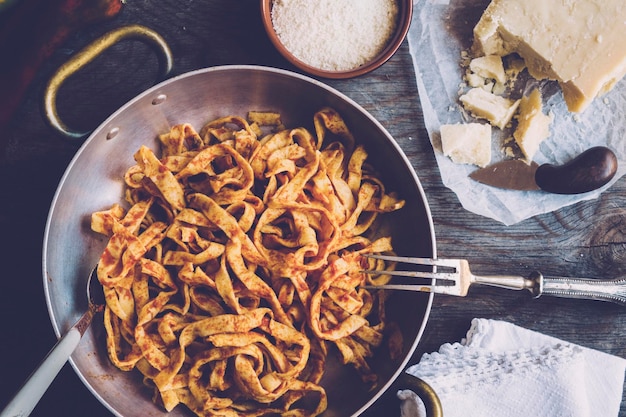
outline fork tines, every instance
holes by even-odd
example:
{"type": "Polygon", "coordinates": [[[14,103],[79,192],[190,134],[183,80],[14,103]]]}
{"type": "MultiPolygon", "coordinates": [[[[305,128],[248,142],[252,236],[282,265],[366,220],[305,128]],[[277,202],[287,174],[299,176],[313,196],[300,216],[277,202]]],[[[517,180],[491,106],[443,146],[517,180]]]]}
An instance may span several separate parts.
{"type": "MultiPolygon", "coordinates": [[[[447,271],[434,270],[428,271],[410,271],[388,270],[384,271],[384,274],[395,276],[426,278],[430,278],[440,280],[454,280],[458,275],[459,261],[452,259],[440,259],[413,257],[408,257],[372,254],[365,254],[366,257],[391,262],[404,263],[414,265],[441,267],[447,271]]],[[[371,271],[367,270],[362,272],[371,273],[381,273],[381,271],[371,271]]]]}
{"type": "Polygon", "coordinates": [[[459,261],[456,259],[444,259],[430,258],[412,257],[396,256],[373,254],[363,254],[365,257],[387,261],[420,265],[426,265],[439,266],[453,268],[457,268],[459,265],[459,261]]]}
{"type": "Polygon", "coordinates": [[[391,262],[410,264],[410,265],[432,267],[430,271],[400,270],[371,271],[367,270],[362,272],[373,274],[384,274],[394,276],[402,277],[423,278],[432,280],[432,284],[428,285],[423,285],[418,283],[404,284],[392,284],[365,286],[361,287],[370,289],[407,290],[411,291],[443,293],[456,295],[460,292],[459,281],[459,271],[461,266],[459,259],[440,259],[383,255],[373,254],[364,254],[365,257],[391,262]]]}

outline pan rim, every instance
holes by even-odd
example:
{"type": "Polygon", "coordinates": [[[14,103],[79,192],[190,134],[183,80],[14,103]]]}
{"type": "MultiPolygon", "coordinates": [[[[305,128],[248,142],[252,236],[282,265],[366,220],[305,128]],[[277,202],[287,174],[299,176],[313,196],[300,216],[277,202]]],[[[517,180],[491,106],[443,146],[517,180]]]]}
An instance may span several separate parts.
{"type": "MultiPolygon", "coordinates": [[[[423,205],[425,217],[427,218],[432,257],[437,257],[436,248],[436,239],[433,219],[426,195],[420,180],[403,150],[383,125],[358,103],[340,91],[320,81],[305,75],[282,69],[257,65],[224,65],[195,70],[180,74],[157,84],[134,97],[114,112],[91,133],[79,148],[67,166],[58,184],[50,205],[43,237],[42,269],[44,293],[49,317],[55,334],[58,338],[62,336],[61,322],[54,309],[50,285],[48,278],[48,252],[51,245],[50,236],[54,215],[67,179],[72,174],[72,170],[91,142],[97,137],[121,114],[134,104],[168,85],[183,79],[208,73],[229,71],[258,72],[271,73],[290,78],[294,78],[320,89],[344,101],[368,119],[386,136],[390,145],[395,148],[396,153],[400,156],[407,167],[423,205]]],[[[407,365],[418,345],[424,333],[431,311],[434,294],[429,293],[424,306],[424,314],[421,324],[407,353],[387,382],[378,389],[376,394],[352,415],[357,417],[366,410],[387,391],[407,365]]],[[[82,382],[89,390],[110,412],[119,417],[124,417],[107,402],[88,380],[71,356],[69,361],[74,371],[82,382]]]]}

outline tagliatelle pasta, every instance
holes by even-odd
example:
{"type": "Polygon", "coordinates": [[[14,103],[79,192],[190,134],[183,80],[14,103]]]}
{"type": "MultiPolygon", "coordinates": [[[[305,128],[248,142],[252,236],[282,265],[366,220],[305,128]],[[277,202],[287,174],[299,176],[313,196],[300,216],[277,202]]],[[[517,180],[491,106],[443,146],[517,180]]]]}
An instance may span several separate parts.
{"type": "Polygon", "coordinates": [[[361,255],[392,251],[390,237],[372,238],[377,215],[402,208],[404,202],[386,191],[381,181],[366,163],[367,151],[356,142],[338,112],[326,107],[313,115],[314,133],[303,128],[285,129],[277,113],[251,112],[249,121],[233,115],[207,123],[198,133],[190,124],[177,125],[160,137],[160,155],[143,145],[135,154],[136,164],[125,173],[127,210],[120,205],[92,214],[92,230],[110,237],[96,270],[106,296],[104,320],[109,358],[117,368],[127,371],[137,369],[154,393],[154,401],[170,411],[181,403],[200,416],[313,416],[321,414],[327,407],[326,391],[320,384],[327,356],[334,345],[343,363],[352,365],[366,384],[376,385],[376,376],[367,362],[386,337],[392,342],[389,352],[397,352],[403,344],[395,327],[387,323],[383,296],[358,287],[364,284],[382,284],[390,278],[384,271],[391,266],[361,255]],[[373,277],[360,272],[365,269],[379,269],[381,274],[373,277]]]}

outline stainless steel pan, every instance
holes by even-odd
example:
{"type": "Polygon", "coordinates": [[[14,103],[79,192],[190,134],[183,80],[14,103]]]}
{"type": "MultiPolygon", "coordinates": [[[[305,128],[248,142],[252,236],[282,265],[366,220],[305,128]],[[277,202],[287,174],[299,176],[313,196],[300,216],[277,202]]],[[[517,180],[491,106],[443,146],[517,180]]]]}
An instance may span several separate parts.
{"type": "MultiPolygon", "coordinates": [[[[333,106],[344,118],[358,140],[369,150],[371,163],[380,171],[385,182],[407,200],[406,207],[390,216],[388,223],[398,254],[431,257],[436,255],[434,228],[424,192],[410,162],[385,128],[353,100],[319,81],[283,70],[254,66],[223,66],[194,71],[162,82],[127,103],[100,125],[86,140],[69,165],[59,185],[51,206],[44,236],[43,265],[44,290],[53,327],[57,335],[63,334],[87,308],[84,290],[89,271],[96,263],[106,243],[103,238],[90,231],[89,223],[92,212],[110,207],[111,203],[122,202],[123,174],[129,166],[134,165],[133,154],[143,143],[157,150],[156,136],[177,123],[188,122],[199,128],[207,121],[221,116],[235,114],[245,116],[248,110],[268,110],[280,112],[287,127],[305,126],[312,129],[312,114],[323,106],[333,106]]],[[[402,372],[415,349],[425,328],[433,295],[398,292],[389,304],[389,316],[398,322],[404,337],[402,358],[392,362],[385,351],[379,352],[372,363],[381,384],[373,391],[368,391],[350,367],[331,361],[323,381],[328,394],[328,408],[324,417],[358,415],[364,412],[392,383],[402,372]]],[[[137,373],[120,371],[109,363],[105,350],[104,328],[96,322],[88,332],[70,360],[77,374],[98,399],[115,415],[127,417],[166,416],[165,412],[151,401],[151,394],[144,389],[137,373]]],[[[191,415],[181,406],[168,415],[174,416],[191,415]]]]}

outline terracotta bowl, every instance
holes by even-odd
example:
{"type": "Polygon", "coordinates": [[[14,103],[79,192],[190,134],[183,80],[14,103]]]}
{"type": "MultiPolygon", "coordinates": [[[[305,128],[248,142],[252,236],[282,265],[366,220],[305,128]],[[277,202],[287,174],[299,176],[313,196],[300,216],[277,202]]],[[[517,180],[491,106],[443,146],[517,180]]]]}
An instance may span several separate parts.
{"type": "Polygon", "coordinates": [[[356,77],[370,72],[378,68],[390,59],[399,48],[406,37],[411,22],[413,6],[412,0],[396,0],[398,7],[398,14],[395,32],[381,52],[370,61],[353,69],[342,71],[333,71],[315,67],[299,59],[290,51],[282,43],[274,28],[272,20],[272,9],[274,0],[260,0],[261,13],[263,24],[270,40],[276,48],[288,61],[299,69],[313,76],[332,79],[344,79],[356,77]]]}

